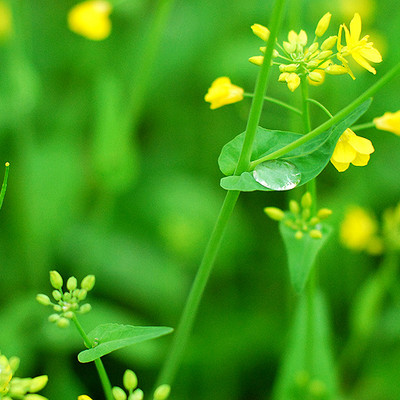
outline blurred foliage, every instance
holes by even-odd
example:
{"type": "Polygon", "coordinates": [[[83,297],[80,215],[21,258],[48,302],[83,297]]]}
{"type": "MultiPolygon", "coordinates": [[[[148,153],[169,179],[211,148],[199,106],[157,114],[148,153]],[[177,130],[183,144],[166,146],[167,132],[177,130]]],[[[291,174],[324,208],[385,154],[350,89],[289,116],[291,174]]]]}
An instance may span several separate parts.
{"type": "MultiPolygon", "coordinates": [[[[44,394],[49,398],[72,399],[85,392],[96,398],[103,398],[93,366],[79,365],[76,358],[83,345],[73,329],[61,330],[47,322],[47,313],[34,301],[35,293],[48,291],[48,271],[55,268],[78,278],[94,273],[97,279],[92,312],[81,322],[88,331],[101,322],[175,326],[224,195],[216,160],[223,145],[244,130],[250,102],[245,101],[211,112],[202,98],[215,77],[228,75],[234,83],[251,92],[258,69],[246,60],[258,50],[259,42],[249,29],[254,22],[267,25],[272,3],[266,0],[198,1],[176,1],[166,24],[138,119],[133,120],[131,107],[135,100],[135,74],[142,60],[144,34],[150,26],[156,7],[154,0],[125,0],[112,13],[113,33],[104,42],[91,42],[68,31],[65,16],[75,0],[2,0],[12,9],[12,32],[0,41],[0,160],[11,163],[8,191],[0,214],[0,293],[0,351],[7,356],[18,355],[21,359],[20,375],[49,374],[50,380],[44,394]]],[[[289,287],[286,257],[276,224],[263,215],[264,206],[287,207],[287,193],[243,193],[227,233],[201,307],[189,347],[173,391],[175,399],[269,399],[287,341],[297,298],[289,287]]],[[[379,258],[351,252],[339,246],[337,228],[348,205],[359,204],[378,214],[399,201],[400,141],[395,135],[372,129],[364,134],[373,141],[376,150],[368,166],[339,173],[329,164],[318,180],[319,206],[332,208],[335,230],[321,255],[320,282],[327,296],[333,327],[334,359],[339,359],[349,333],[349,308],[360,285],[378,268],[379,258]]],[[[350,373],[338,376],[349,397],[359,400],[396,400],[400,398],[398,363],[400,359],[400,286],[395,282],[386,298],[381,319],[363,355],[350,373]]],[[[399,60],[400,9],[396,0],[319,1],[301,0],[289,1],[282,39],[289,29],[313,31],[317,20],[328,10],[334,15],[328,33],[335,34],[336,25],[349,21],[354,11],[359,11],[375,45],[381,50],[385,61],[377,67],[379,77],[399,60]]],[[[116,352],[104,359],[114,385],[121,384],[123,370],[130,367],[138,374],[143,390],[150,390],[170,340],[168,337],[116,352]]],[[[375,81],[375,77],[359,69],[355,83],[347,76],[328,78],[323,87],[311,88],[311,94],[335,113],[375,81]]],[[[359,122],[399,109],[398,78],[377,94],[373,104],[359,122]]],[[[275,105],[266,104],[261,125],[271,129],[299,131],[300,118],[289,116],[275,105]]],[[[291,94],[277,79],[277,71],[271,77],[268,94],[298,106],[300,93],[291,94]]],[[[314,126],[325,120],[322,111],[312,108],[314,126]]]]}

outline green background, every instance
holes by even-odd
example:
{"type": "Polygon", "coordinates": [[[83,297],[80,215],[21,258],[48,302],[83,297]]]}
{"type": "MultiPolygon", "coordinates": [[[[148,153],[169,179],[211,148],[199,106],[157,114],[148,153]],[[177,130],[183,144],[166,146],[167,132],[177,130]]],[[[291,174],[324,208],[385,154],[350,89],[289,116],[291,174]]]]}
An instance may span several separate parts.
{"type": "MultiPolygon", "coordinates": [[[[47,322],[48,311],[33,300],[37,292],[51,294],[47,271],[57,268],[65,277],[95,274],[98,282],[89,298],[94,310],[80,321],[88,331],[100,323],[112,322],[175,327],[225,192],[219,186],[218,155],[223,145],[245,129],[250,103],[249,99],[211,112],[203,98],[214,78],[228,75],[234,83],[252,92],[258,68],[246,60],[259,52],[260,40],[249,30],[252,23],[268,24],[272,2],[265,0],[175,1],[161,37],[154,64],[146,66],[144,38],[151,26],[157,4],[152,0],[127,0],[116,6],[112,16],[113,32],[107,40],[94,43],[67,30],[66,13],[76,2],[64,0],[11,0],[14,33],[0,43],[0,162],[11,162],[9,184],[0,219],[0,351],[7,356],[17,355],[22,359],[18,376],[49,375],[49,382],[43,394],[51,399],[72,399],[85,392],[95,399],[103,398],[93,365],[80,365],[75,357],[83,345],[74,329],[61,330],[47,322]],[[143,100],[134,96],[141,91],[137,77],[150,75],[143,100]],[[139,116],[132,122],[132,112],[138,106],[139,116]]],[[[289,285],[285,253],[277,224],[266,217],[262,209],[267,206],[286,208],[288,193],[242,193],[229,227],[203,300],[186,356],[173,388],[173,399],[269,399],[284,351],[297,297],[289,285]]],[[[360,134],[372,140],[376,150],[366,168],[350,166],[348,171],[339,174],[330,163],[318,179],[319,206],[332,208],[335,231],[320,257],[320,282],[329,302],[333,331],[334,356],[339,360],[349,334],[350,308],[359,287],[379,266],[380,258],[352,252],[339,245],[338,228],[347,206],[358,203],[378,214],[399,202],[400,138],[391,133],[371,129],[360,134]]],[[[399,60],[400,10],[397,1],[348,1],[354,9],[346,12],[339,1],[333,10],[328,1],[289,1],[280,40],[286,40],[287,30],[305,28],[311,39],[318,19],[329,10],[333,15],[328,34],[335,35],[340,22],[348,24],[354,11],[359,11],[363,20],[363,33],[368,33],[385,60],[377,67],[377,77],[355,66],[356,82],[348,76],[328,76],[323,86],[311,88],[311,95],[334,113],[354,99],[399,60]]],[[[350,372],[338,375],[349,400],[398,400],[400,396],[400,286],[394,281],[371,339],[350,372]]],[[[139,386],[149,393],[172,337],[166,337],[118,351],[103,360],[114,385],[121,385],[123,370],[131,367],[139,376],[139,386]]],[[[383,88],[360,123],[400,108],[398,78],[383,88]]],[[[301,131],[301,118],[267,103],[260,124],[271,129],[301,131]]],[[[300,89],[292,94],[277,78],[277,69],[271,75],[268,94],[300,107],[300,89]]],[[[313,127],[326,118],[318,109],[312,108],[313,127]]]]}

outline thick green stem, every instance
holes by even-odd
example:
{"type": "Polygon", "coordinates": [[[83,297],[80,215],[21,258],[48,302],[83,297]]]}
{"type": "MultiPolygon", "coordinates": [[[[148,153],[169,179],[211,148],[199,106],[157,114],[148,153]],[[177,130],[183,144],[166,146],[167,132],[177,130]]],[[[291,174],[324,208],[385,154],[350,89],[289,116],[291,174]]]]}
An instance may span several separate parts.
{"type": "MultiPolygon", "coordinates": [[[[95,365],[98,372],[99,377],[107,400],[114,400],[112,392],[112,387],[104,366],[104,365],[99,357],[98,359],[94,360],[95,365]]],[[[83,339],[86,347],[90,348],[93,347],[93,344],[83,329],[75,315],[72,319],[79,333],[83,339]]]]}
{"type": "Polygon", "coordinates": [[[332,126],[343,119],[353,111],[366,100],[372,96],[400,72],[400,63],[399,63],[387,73],[377,82],[356,99],[347,106],[345,107],[331,118],[307,134],[288,145],[278,150],[250,163],[250,167],[249,170],[253,170],[257,165],[265,161],[278,158],[300,146],[324,132],[332,126]]]}
{"type": "MultiPolygon", "coordinates": [[[[264,100],[280,106],[285,108],[296,113],[300,115],[302,115],[302,111],[297,108],[290,105],[280,100],[268,96],[264,96],[264,100]]],[[[244,93],[243,96],[246,97],[254,97],[254,94],[248,93],[244,93]]]]}
{"type": "MultiPolygon", "coordinates": [[[[156,385],[172,383],[182,361],[184,353],[203,293],[208,280],[228,222],[232,213],[240,193],[239,191],[228,191],[218,217],[190,291],[186,304],[173,340],[172,346],[158,378],[156,385]]],[[[265,55],[264,62],[260,69],[256,84],[255,92],[251,107],[243,146],[235,174],[238,175],[247,170],[249,165],[255,136],[261,113],[269,74],[272,52],[281,22],[285,0],[276,0],[271,22],[270,34],[265,55]]]]}

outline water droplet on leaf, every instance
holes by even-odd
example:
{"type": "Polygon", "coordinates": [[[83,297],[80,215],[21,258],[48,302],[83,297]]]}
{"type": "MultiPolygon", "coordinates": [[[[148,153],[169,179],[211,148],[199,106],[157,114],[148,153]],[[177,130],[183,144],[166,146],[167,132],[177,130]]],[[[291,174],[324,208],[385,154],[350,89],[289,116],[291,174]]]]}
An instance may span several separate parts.
{"type": "Polygon", "coordinates": [[[301,173],[295,165],[287,161],[276,159],[278,160],[269,160],[257,165],[253,172],[254,179],[263,186],[275,191],[283,191],[292,189],[300,183],[301,179],[301,173]]]}

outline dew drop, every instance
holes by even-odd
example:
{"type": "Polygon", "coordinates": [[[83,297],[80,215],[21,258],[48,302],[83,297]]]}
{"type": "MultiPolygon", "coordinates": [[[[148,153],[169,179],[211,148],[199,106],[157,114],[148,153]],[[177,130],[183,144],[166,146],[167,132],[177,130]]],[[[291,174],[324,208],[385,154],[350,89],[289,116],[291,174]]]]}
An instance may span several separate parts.
{"type": "Polygon", "coordinates": [[[276,159],[278,160],[269,160],[257,165],[253,172],[254,179],[263,186],[275,191],[283,191],[292,189],[300,183],[301,179],[301,173],[295,165],[287,161],[276,159]]]}

